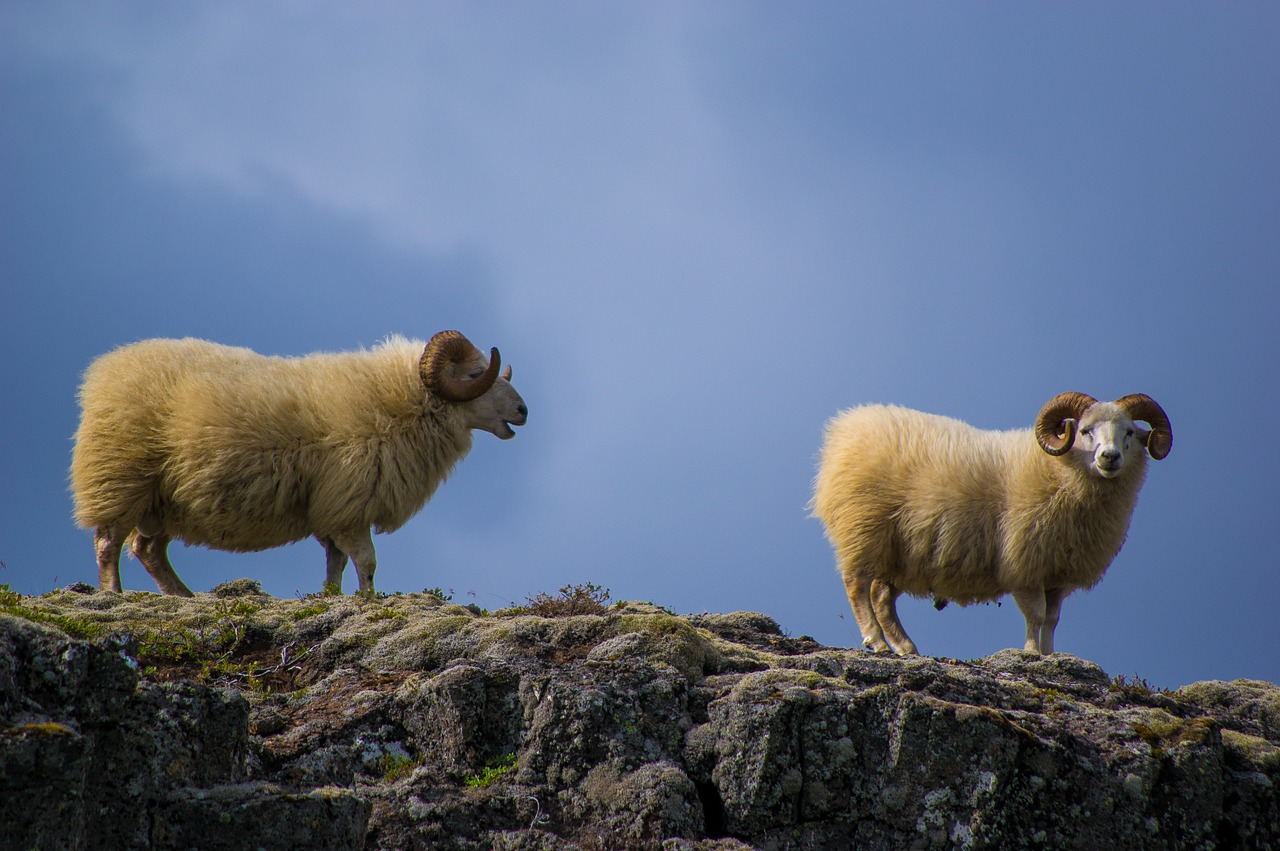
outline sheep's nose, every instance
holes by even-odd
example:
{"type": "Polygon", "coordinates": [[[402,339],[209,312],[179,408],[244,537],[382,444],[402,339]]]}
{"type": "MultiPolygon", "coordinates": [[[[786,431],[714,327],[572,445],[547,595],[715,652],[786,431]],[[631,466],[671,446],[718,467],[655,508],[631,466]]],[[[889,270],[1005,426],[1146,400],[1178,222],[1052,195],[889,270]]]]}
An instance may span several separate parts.
{"type": "Polygon", "coordinates": [[[517,409],[519,413],[522,417],[527,418],[528,410],[525,404],[521,403],[517,409]]]}
{"type": "Polygon", "coordinates": [[[1119,461],[1121,457],[1121,453],[1117,450],[1113,449],[1102,450],[1100,454],[1100,458],[1109,463],[1114,463],[1119,461]]]}

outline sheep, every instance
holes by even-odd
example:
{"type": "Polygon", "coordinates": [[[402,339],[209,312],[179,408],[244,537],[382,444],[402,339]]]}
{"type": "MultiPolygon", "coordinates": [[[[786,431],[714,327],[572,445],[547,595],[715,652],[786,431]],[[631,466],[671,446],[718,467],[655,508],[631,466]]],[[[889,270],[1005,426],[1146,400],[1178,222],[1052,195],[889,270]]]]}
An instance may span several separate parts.
{"type": "Polygon", "coordinates": [[[1062,601],[1072,591],[1096,586],[1123,544],[1146,470],[1146,454],[1156,461],[1168,456],[1173,440],[1169,419],[1153,398],[1135,393],[1110,402],[1100,402],[1084,393],[1060,393],[1043,406],[1032,430],[984,431],[957,420],[894,406],[869,405],[846,410],[828,421],[810,509],[823,523],[866,647],[876,652],[918,653],[897,617],[896,600],[901,593],[967,604],[1013,595],[1026,621],[1025,652],[1051,654],[1062,601]]]}
{"type": "Polygon", "coordinates": [[[458,331],[441,331],[425,343],[393,335],[372,350],[283,358],[195,339],[152,339],[124,346],[98,358],[87,368],[79,396],[82,411],[70,471],[75,523],[93,530],[101,590],[120,592],[119,556],[126,543],[166,595],[193,596],[167,559],[170,540],[234,552],[259,551],[314,537],[325,547],[326,585],[339,591],[348,556],[354,564],[361,592],[373,593],[376,560],[371,531],[394,532],[416,514],[471,447],[471,429],[485,430],[504,440],[527,421],[527,407],[512,385],[509,365],[499,376],[500,354],[494,347],[487,358],[458,331]]]}

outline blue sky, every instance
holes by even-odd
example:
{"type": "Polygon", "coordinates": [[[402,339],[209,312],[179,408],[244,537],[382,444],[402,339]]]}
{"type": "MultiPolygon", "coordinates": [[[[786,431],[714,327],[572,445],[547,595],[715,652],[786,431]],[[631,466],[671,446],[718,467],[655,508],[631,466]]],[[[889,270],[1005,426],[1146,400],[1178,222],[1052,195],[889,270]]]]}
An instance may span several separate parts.
{"type": "MultiPolygon", "coordinates": [[[[790,633],[851,647],[858,635],[820,525],[805,512],[825,420],[860,402],[896,402],[994,428],[1028,427],[1043,401],[1068,388],[1104,398],[1145,391],[1166,407],[1177,438],[1170,458],[1152,466],[1124,548],[1099,587],[1066,600],[1057,647],[1168,688],[1203,678],[1280,680],[1276,441],[1280,237],[1280,12],[1268,4],[771,3],[9,3],[0,4],[0,356],[0,581],[27,594],[97,578],[90,533],[73,527],[66,481],[80,372],[96,355],[137,338],[192,335],[281,355],[371,346],[391,332],[423,338],[448,327],[501,349],[530,408],[530,424],[510,443],[479,433],[472,452],[418,518],[378,539],[380,591],[450,588],[456,600],[493,608],[584,581],[682,612],[760,610],[790,633]]],[[[174,544],[173,563],[195,591],[246,575],[281,597],[319,590],[324,573],[321,547],[310,541],[260,554],[225,554],[174,544]]],[[[969,659],[1022,643],[1023,622],[1014,604],[945,609],[903,599],[901,618],[923,653],[969,659]]],[[[125,588],[155,589],[137,561],[123,562],[125,588]]]]}

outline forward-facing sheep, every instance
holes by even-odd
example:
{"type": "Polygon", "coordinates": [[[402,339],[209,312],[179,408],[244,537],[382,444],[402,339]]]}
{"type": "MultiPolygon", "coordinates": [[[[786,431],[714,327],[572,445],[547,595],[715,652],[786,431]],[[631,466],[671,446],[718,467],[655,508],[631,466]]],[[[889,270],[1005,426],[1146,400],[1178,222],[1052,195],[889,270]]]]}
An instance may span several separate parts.
{"type": "Polygon", "coordinates": [[[169,562],[166,550],[171,539],[228,551],[258,551],[314,536],[326,550],[326,584],[339,589],[348,557],[354,562],[361,592],[372,592],[376,560],[370,531],[393,532],[419,511],[471,446],[471,428],[487,431],[504,440],[514,436],[511,426],[526,423],[527,407],[510,383],[510,366],[500,375],[498,349],[485,356],[457,331],[443,331],[425,344],[395,336],[370,351],[281,358],[195,339],[142,341],[99,357],[86,371],[80,394],[82,412],[70,469],[76,523],[93,529],[101,589],[120,592],[119,556],[126,541],[164,594],[192,596],[169,562]]]}
{"type": "Polygon", "coordinates": [[[997,432],[977,429],[957,420],[893,406],[864,406],[842,412],[829,421],[810,509],[825,524],[865,646],[876,651],[918,652],[897,618],[896,599],[901,593],[968,604],[1012,594],[1026,619],[1025,651],[1050,654],[1062,600],[1073,591],[1095,586],[1123,544],[1146,469],[1146,455],[1162,460],[1172,447],[1172,428],[1162,408],[1149,397],[1138,393],[1105,403],[1080,393],[1062,393],[1040,410],[1034,429],[997,432]]]}

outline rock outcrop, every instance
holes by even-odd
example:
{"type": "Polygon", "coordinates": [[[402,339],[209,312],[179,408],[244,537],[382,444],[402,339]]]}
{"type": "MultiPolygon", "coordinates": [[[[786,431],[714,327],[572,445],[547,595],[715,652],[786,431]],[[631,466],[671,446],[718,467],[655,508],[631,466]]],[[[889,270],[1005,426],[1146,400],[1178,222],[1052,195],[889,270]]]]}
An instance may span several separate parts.
{"type": "Polygon", "coordinates": [[[881,657],[788,637],[764,614],[676,616],[648,603],[600,607],[597,613],[548,618],[517,609],[488,614],[428,595],[275,599],[243,579],[190,599],[72,588],[39,598],[0,593],[0,848],[136,849],[595,849],[1204,848],[1280,848],[1280,687],[1263,681],[1207,682],[1160,692],[1063,653],[1039,659],[1009,650],[975,661],[881,657]]]}

